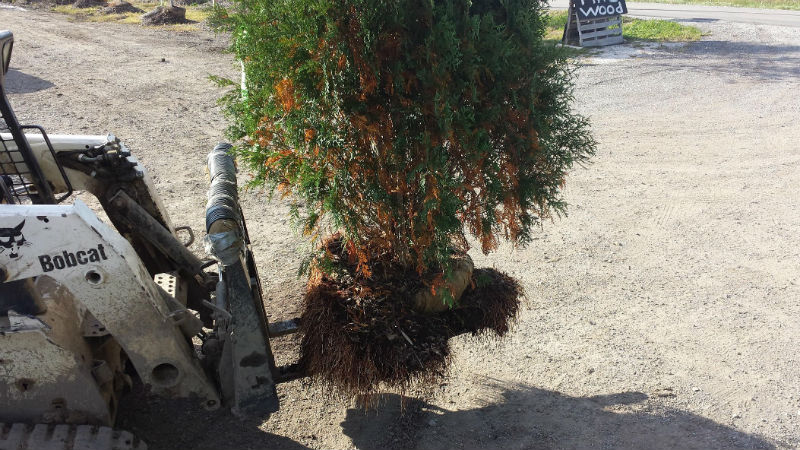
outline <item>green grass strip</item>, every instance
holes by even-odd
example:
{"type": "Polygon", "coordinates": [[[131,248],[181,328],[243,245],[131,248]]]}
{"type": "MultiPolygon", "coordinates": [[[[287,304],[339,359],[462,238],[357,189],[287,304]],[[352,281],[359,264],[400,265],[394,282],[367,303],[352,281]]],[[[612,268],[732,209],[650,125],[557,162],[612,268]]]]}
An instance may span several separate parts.
{"type": "MultiPolygon", "coordinates": [[[[624,17],[623,22],[623,37],[628,40],[663,42],[689,42],[699,40],[703,34],[699,28],[667,20],[652,20],[624,17]]],[[[567,11],[552,11],[548,13],[546,39],[551,40],[560,40],[567,20],[567,11]]]]}

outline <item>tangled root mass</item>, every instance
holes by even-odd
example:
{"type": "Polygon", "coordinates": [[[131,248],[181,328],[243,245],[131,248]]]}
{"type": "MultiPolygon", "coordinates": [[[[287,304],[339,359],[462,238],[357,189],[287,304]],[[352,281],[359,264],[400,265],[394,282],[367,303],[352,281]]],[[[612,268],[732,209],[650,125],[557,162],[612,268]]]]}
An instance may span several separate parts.
{"type": "Polygon", "coordinates": [[[425,287],[423,279],[416,272],[376,261],[371,265],[378,268],[370,278],[359,277],[354,266],[345,263],[348,259],[340,240],[332,239],[325,244],[338,270],[331,275],[314,270],[305,296],[301,321],[301,364],[308,375],[328,383],[347,396],[371,395],[379,388],[395,389],[404,392],[413,385],[433,386],[445,376],[450,360],[449,338],[466,333],[504,335],[516,317],[523,292],[516,280],[495,269],[476,269],[473,274],[472,285],[463,294],[458,307],[440,313],[424,314],[414,310],[414,294],[425,287]]]}

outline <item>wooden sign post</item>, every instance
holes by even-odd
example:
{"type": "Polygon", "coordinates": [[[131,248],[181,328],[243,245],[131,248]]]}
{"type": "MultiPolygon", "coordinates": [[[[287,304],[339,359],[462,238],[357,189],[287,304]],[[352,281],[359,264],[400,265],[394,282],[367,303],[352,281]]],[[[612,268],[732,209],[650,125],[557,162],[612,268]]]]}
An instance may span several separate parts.
{"type": "Polygon", "coordinates": [[[624,0],[571,0],[568,12],[568,16],[562,40],[562,44],[577,45],[584,47],[593,46],[602,46],[623,43],[622,30],[622,14],[627,14],[627,7],[624,0]]]}

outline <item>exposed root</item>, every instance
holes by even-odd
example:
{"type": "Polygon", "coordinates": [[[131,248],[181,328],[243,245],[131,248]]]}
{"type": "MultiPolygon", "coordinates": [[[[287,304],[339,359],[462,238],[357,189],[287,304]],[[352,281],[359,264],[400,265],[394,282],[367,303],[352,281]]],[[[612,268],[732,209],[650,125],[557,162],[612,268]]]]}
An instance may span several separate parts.
{"type": "Polygon", "coordinates": [[[450,359],[449,338],[464,333],[479,334],[489,332],[501,336],[507,332],[518,311],[522,289],[514,279],[494,269],[479,269],[474,272],[472,285],[463,295],[459,307],[441,313],[423,314],[414,310],[414,294],[425,285],[415,271],[394,267],[384,267],[382,279],[358,278],[355,267],[347,265],[341,241],[332,238],[324,245],[341,271],[334,275],[327,275],[319,271],[313,273],[306,293],[301,321],[301,363],[309,375],[330,384],[348,397],[368,396],[386,388],[404,392],[413,387],[423,388],[437,385],[446,374],[450,359]]]}

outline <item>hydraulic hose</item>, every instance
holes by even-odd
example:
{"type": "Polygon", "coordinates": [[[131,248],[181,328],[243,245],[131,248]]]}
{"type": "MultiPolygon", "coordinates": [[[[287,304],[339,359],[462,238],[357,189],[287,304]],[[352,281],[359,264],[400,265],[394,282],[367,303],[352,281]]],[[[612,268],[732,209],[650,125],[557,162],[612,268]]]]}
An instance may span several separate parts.
{"type": "Polygon", "coordinates": [[[234,221],[241,227],[241,214],[239,210],[235,163],[229,152],[232,147],[230,143],[218,143],[208,156],[208,166],[211,182],[208,194],[208,202],[206,208],[206,231],[211,232],[212,225],[216,222],[225,219],[234,221]]]}

